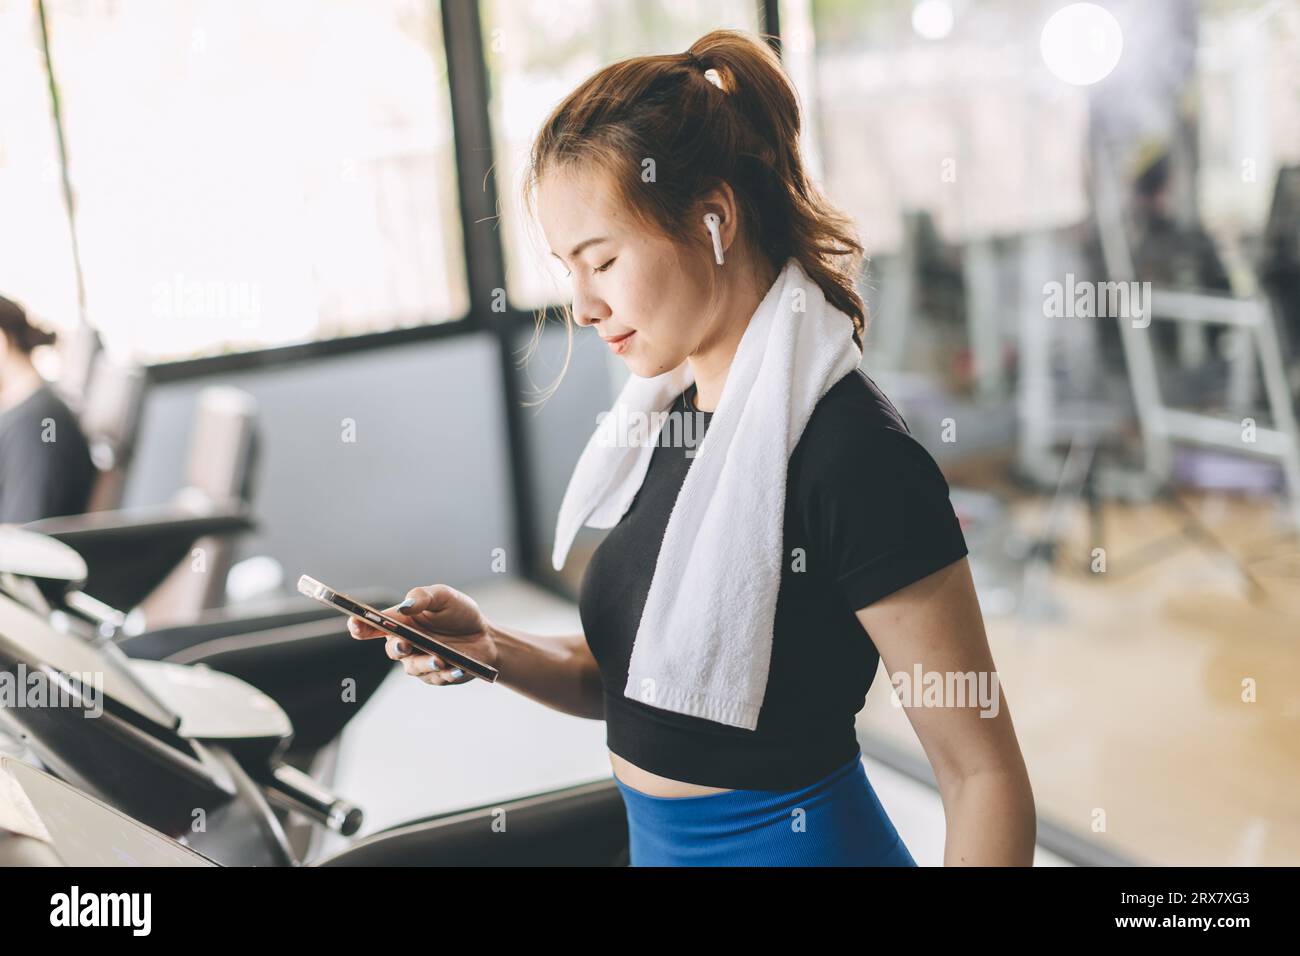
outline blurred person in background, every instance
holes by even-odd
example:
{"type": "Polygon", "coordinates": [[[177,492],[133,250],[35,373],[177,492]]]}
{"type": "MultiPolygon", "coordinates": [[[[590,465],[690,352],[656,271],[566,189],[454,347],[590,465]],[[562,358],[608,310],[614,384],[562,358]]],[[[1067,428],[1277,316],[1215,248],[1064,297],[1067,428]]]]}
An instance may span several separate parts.
{"type": "Polygon", "coordinates": [[[31,354],[36,347],[54,343],[55,334],[32,326],[22,306],[0,295],[0,523],[25,523],[43,518],[85,512],[96,473],[86,439],[75,416],[32,364],[31,354]]]}
{"type": "Polygon", "coordinates": [[[1226,267],[1212,239],[1200,225],[1181,225],[1176,212],[1171,153],[1158,147],[1148,147],[1148,151],[1158,151],[1142,165],[1134,183],[1134,214],[1137,230],[1134,254],[1134,264],[1139,280],[1175,287],[1229,293],[1231,286],[1226,267]]]}

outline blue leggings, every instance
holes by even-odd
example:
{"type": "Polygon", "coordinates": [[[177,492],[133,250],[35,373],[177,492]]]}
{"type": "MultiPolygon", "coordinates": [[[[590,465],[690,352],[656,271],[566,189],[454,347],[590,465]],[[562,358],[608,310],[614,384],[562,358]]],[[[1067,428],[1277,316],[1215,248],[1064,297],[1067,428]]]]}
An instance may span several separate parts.
{"type": "Polygon", "coordinates": [[[628,814],[631,866],[917,866],[869,783],[859,754],[822,779],[795,791],[740,790],[686,797],[657,797],[629,787],[615,777],[628,814]]]}

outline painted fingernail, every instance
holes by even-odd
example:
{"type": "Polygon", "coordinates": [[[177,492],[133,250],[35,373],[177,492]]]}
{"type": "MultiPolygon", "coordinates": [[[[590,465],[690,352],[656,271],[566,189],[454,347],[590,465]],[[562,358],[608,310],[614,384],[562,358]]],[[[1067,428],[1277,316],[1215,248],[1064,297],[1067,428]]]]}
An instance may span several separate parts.
{"type": "Polygon", "coordinates": [[[415,602],[413,598],[407,598],[397,606],[397,611],[404,611],[412,607],[415,602]]]}
{"type": "Polygon", "coordinates": [[[461,669],[457,668],[449,672],[448,676],[452,679],[459,679],[463,677],[463,673],[461,669]]]}
{"type": "Polygon", "coordinates": [[[395,652],[403,656],[407,655],[410,651],[409,645],[403,641],[398,641],[395,645],[395,652]]]}

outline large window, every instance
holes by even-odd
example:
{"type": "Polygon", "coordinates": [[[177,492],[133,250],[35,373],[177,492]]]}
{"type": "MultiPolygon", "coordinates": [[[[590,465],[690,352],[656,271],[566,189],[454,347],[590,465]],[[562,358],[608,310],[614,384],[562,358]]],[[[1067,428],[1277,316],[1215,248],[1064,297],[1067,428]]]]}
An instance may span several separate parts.
{"type": "Polygon", "coordinates": [[[0,294],[23,303],[37,322],[60,329],[72,328],[79,319],[71,237],[62,199],[57,148],[35,14],[30,0],[0,0],[0,294]]]}
{"type": "Polygon", "coordinates": [[[482,30],[492,86],[491,114],[507,273],[507,294],[517,307],[533,308],[562,301],[568,293],[562,270],[547,253],[540,230],[523,215],[517,201],[530,143],[547,114],[585,78],[610,62],[637,55],[683,52],[705,32],[725,28],[758,31],[758,4],[745,0],[666,0],[650,4],[635,0],[558,0],[545,4],[520,0],[485,0],[482,6],[482,30]]]}
{"type": "Polygon", "coordinates": [[[955,242],[1073,224],[1087,215],[1083,160],[1087,142],[1087,93],[1051,77],[1040,56],[1038,38],[1051,5],[1002,0],[971,4],[915,4],[909,0],[864,3],[839,0],[787,0],[780,5],[786,62],[800,86],[820,155],[824,186],[830,198],[852,215],[871,254],[896,251],[902,239],[904,214],[912,209],[930,212],[942,237],[955,242]]]}
{"type": "Polygon", "coordinates": [[[1232,247],[1244,235],[1261,232],[1267,220],[1279,169],[1300,162],[1300,19],[1300,5],[1253,0],[1206,3],[1202,5],[1197,51],[1199,112],[1198,195],[1201,215],[1208,230],[1220,241],[1232,247]]]}
{"type": "MultiPolygon", "coordinates": [[[[90,322],[101,329],[109,348],[143,361],[203,356],[459,318],[468,309],[439,6],[426,0],[46,0],[53,63],[61,95],[90,322]]],[[[4,98],[21,100],[23,168],[43,170],[51,141],[48,91],[29,76],[4,98]]],[[[6,247],[67,228],[43,189],[14,217],[7,204],[0,235],[6,247]]],[[[30,71],[37,58],[19,43],[20,64],[0,56],[0,71],[30,71]]],[[[29,18],[32,4],[11,2],[3,7],[7,20],[29,18]]],[[[69,303],[44,292],[39,306],[65,311],[69,303]]],[[[54,286],[62,263],[53,255],[43,268],[54,286]]]]}

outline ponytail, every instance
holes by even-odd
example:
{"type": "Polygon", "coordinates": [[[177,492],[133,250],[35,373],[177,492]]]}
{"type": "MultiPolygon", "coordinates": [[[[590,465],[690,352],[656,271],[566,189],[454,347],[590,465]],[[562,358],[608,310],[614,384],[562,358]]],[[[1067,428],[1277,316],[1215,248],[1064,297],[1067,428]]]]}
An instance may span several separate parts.
{"type": "Polygon", "coordinates": [[[29,354],[37,347],[54,343],[57,337],[54,331],[41,329],[31,325],[22,306],[0,295],[0,331],[8,340],[11,347],[24,354],[29,354]]]}
{"type": "Polygon", "coordinates": [[[750,206],[747,211],[757,226],[757,243],[777,268],[793,256],[821,289],[829,303],[849,316],[854,326],[854,342],[862,349],[866,320],[865,305],[855,286],[865,251],[849,218],[831,205],[808,177],[800,152],[801,118],[796,93],[770,46],[736,31],[717,30],[705,36],[690,47],[686,54],[717,74],[723,93],[744,127],[735,138],[735,167],[750,206]]]}

